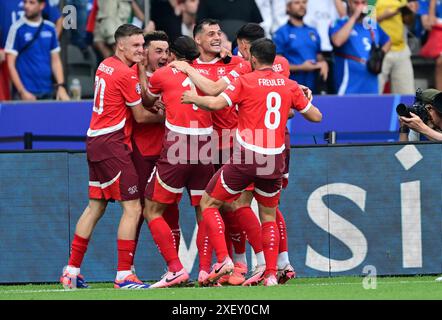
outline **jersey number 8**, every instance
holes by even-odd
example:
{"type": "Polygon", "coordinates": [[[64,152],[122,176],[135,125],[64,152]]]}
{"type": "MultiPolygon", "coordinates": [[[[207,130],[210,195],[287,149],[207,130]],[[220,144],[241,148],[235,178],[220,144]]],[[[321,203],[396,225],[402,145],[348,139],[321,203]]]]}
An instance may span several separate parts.
{"type": "Polygon", "coordinates": [[[264,123],[267,128],[271,130],[274,130],[278,128],[280,124],[281,120],[281,115],[279,111],[281,107],[281,97],[278,93],[274,92],[270,92],[267,96],[266,100],[266,104],[267,110],[265,115],[265,119],[264,123]],[[272,118],[271,114],[274,114],[274,119],[273,123],[271,119],[272,118]]]}

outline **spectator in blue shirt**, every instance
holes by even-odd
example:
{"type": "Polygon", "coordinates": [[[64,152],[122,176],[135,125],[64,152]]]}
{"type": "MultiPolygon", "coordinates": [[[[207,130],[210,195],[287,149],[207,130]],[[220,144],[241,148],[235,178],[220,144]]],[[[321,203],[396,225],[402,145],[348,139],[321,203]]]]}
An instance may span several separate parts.
{"type": "Polygon", "coordinates": [[[60,54],[60,49],[54,24],[42,18],[42,13],[45,6],[45,0],[24,0],[24,16],[12,25],[9,31],[5,49],[7,56],[8,67],[12,82],[19,96],[22,100],[50,99],[56,95],[57,99],[64,100],[68,100],[69,98],[64,87],[64,78],[60,54]],[[52,81],[52,76],[56,79],[55,91],[52,81]]]}
{"type": "Polygon", "coordinates": [[[366,15],[368,5],[367,0],[348,0],[350,16],[337,20],[330,29],[330,35],[332,43],[335,48],[335,82],[337,85],[339,95],[350,94],[378,94],[379,90],[378,76],[367,69],[366,62],[368,60],[373,41],[381,46],[383,51],[387,53],[391,46],[391,42],[387,34],[366,15]]]}
{"type": "Polygon", "coordinates": [[[291,74],[290,78],[305,86],[309,87],[316,94],[316,85],[318,77],[318,71],[324,82],[328,76],[328,65],[321,53],[321,39],[316,29],[309,27],[303,23],[303,19],[306,14],[307,0],[289,0],[287,3],[287,13],[289,16],[289,21],[275,32],[273,39],[276,46],[277,54],[282,55],[289,61],[291,74]]]}
{"type": "MultiPolygon", "coordinates": [[[[4,47],[10,26],[24,16],[24,0],[0,0],[0,45],[3,49],[4,47]]],[[[59,9],[58,4],[59,0],[45,0],[46,4],[45,8],[42,13],[43,18],[52,22],[56,25],[57,32],[58,38],[63,30],[62,29],[63,18],[59,9]]]]}

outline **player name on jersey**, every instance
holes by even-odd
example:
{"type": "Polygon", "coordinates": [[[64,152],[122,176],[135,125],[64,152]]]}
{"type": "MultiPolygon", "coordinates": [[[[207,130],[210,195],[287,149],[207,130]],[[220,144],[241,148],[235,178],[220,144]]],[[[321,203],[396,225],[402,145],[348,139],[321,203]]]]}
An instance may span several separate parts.
{"type": "Polygon", "coordinates": [[[285,86],[286,84],[285,80],[283,79],[260,79],[262,78],[258,79],[258,85],[261,86],[266,86],[270,87],[275,86],[285,86]]]}

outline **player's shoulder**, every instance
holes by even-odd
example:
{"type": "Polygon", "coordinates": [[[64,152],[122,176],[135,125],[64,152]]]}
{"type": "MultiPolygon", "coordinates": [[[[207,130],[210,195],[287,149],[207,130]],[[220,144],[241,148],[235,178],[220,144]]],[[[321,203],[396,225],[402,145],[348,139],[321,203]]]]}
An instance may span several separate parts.
{"type": "Polygon", "coordinates": [[[243,57],[237,56],[232,56],[230,61],[229,64],[237,65],[238,64],[246,62],[246,61],[243,57]]]}
{"type": "Polygon", "coordinates": [[[182,72],[175,68],[168,66],[163,66],[155,71],[152,76],[152,77],[154,76],[158,78],[160,77],[163,78],[165,77],[168,78],[175,76],[179,74],[183,74],[182,72]]]}
{"type": "Polygon", "coordinates": [[[283,56],[281,55],[276,55],[275,57],[274,64],[289,64],[288,60],[283,56]]]}
{"type": "Polygon", "coordinates": [[[110,76],[117,79],[127,79],[133,77],[138,77],[136,69],[132,66],[130,67],[114,56],[107,58],[100,63],[98,67],[97,72],[101,72],[110,76]]]}

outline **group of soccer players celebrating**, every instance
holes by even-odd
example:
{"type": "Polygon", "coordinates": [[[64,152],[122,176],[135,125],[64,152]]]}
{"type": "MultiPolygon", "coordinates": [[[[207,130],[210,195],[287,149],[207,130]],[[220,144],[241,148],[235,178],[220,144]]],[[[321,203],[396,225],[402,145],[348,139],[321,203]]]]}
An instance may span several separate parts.
{"type": "Polygon", "coordinates": [[[199,256],[199,286],[256,285],[262,282],[266,287],[281,284],[296,276],[287,253],[287,233],[284,218],[278,208],[281,189],[287,187],[290,141],[286,124],[289,117],[297,110],[306,120],[320,122],[323,114],[312,104],[311,91],[288,78],[290,73],[288,61],[276,54],[275,46],[271,40],[264,38],[264,31],[258,24],[248,23],[237,31],[237,40],[240,57],[223,53],[220,28],[217,20],[207,19],[196,24],[193,38],[182,36],[170,43],[165,32],[157,31],[144,35],[142,30],[132,25],[121,25],[115,33],[116,45],[115,55],[102,61],[96,73],[94,104],[90,127],[87,133],[87,157],[89,169],[89,203],[77,223],[68,264],[64,269],[60,281],[65,288],[88,288],[79,270],[94,228],[105,211],[108,201],[120,201],[123,211],[117,235],[118,263],[114,287],[124,289],[140,289],[185,286],[192,283],[179,258],[180,229],[178,205],[185,187],[195,209],[198,230],[196,242],[199,256]],[[159,281],[150,285],[139,280],[135,273],[134,258],[141,227],[146,220],[152,237],[167,265],[167,271],[159,281]],[[247,278],[246,244],[247,240],[255,252],[257,264],[247,278]],[[253,197],[258,202],[259,219],[251,209],[253,197]],[[212,252],[217,258],[212,265],[212,252]]]}

